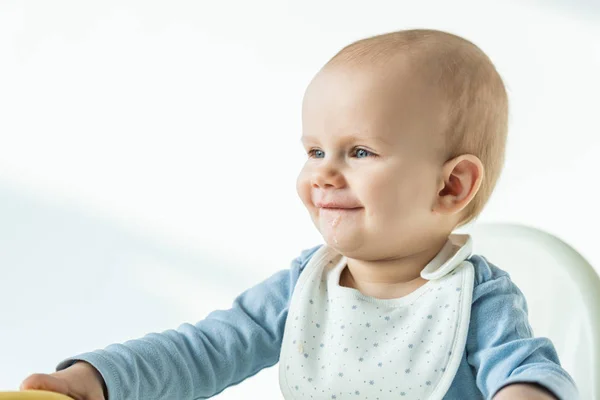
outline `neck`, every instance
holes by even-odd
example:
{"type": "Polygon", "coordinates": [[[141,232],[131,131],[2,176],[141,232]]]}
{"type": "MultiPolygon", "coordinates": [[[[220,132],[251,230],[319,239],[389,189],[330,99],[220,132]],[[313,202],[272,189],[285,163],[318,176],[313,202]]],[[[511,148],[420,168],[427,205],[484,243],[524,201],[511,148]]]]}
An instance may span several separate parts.
{"type": "Polygon", "coordinates": [[[387,259],[366,261],[357,259],[347,258],[347,268],[343,269],[340,279],[340,285],[357,289],[365,295],[380,298],[394,298],[401,297],[415,290],[427,282],[419,275],[423,269],[439,252],[446,242],[447,237],[432,244],[425,249],[419,252],[387,259]]]}

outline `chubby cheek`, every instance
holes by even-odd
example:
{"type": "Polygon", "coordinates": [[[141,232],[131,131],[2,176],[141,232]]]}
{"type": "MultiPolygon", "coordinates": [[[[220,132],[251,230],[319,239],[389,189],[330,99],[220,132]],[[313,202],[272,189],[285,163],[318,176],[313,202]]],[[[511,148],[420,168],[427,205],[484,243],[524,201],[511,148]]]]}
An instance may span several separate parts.
{"type": "Polygon", "coordinates": [[[365,199],[370,220],[373,224],[373,229],[381,233],[391,234],[399,229],[403,229],[413,224],[414,220],[421,212],[421,207],[426,207],[422,184],[419,180],[412,176],[404,176],[399,172],[395,174],[378,177],[374,176],[368,182],[368,186],[361,191],[369,199],[365,199]]]}
{"type": "Polygon", "coordinates": [[[368,219],[375,223],[374,228],[380,229],[382,224],[389,223],[390,219],[397,210],[398,198],[397,193],[394,189],[395,183],[387,179],[381,179],[376,176],[372,176],[371,179],[363,181],[364,185],[360,190],[361,195],[361,200],[365,206],[368,219]]]}
{"type": "Polygon", "coordinates": [[[312,215],[314,214],[314,207],[312,203],[311,196],[311,183],[308,171],[304,167],[300,172],[297,178],[296,183],[296,190],[298,195],[305,206],[312,215]]]}

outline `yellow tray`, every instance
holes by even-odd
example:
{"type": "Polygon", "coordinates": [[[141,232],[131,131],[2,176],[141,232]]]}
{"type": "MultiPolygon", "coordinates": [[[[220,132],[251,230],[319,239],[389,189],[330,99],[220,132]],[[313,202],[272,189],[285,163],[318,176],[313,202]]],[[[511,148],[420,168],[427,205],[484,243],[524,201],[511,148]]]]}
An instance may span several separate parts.
{"type": "Polygon", "coordinates": [[[53,392],[36,390],[25,390],[27,391],[9,392],[4,392],[0,391],[0,400],[73,400],[72,398],[64,395],[53,392]]]}

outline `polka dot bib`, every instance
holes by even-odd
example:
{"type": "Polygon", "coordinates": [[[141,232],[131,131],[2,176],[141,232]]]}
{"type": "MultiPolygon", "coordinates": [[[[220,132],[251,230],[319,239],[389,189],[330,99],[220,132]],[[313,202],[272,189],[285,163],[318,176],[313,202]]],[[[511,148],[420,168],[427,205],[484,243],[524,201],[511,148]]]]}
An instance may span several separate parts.
{"type": "Polygon", "coordinates": [[[313,256],[300,276],[293,293],[286,323],[280,357],[279,384],[285,399],[356,399],[383,400],[392,399],[431,400],[442,399],[454,379],[466,344],[470,315],[474,276],[473,265],[466,260],[472,252],[471,236],[454,234],[438,254],[421,272],[421,277],[428,280],[424,285],[404,297],[393,299],[380,299],[364,295],[357,290],[339,285],[341,272],[346,267],[346,259],[330,247],[322,246],[313,256]]]}

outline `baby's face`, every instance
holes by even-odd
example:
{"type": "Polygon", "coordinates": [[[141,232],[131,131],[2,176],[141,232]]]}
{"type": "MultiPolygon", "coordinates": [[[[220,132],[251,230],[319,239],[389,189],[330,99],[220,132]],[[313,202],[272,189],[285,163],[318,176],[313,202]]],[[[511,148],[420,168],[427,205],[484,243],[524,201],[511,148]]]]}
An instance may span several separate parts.
{"type": "Polygon", "coordinates": [[[378,67],[336,67],[327,67],[316,76],[307,89],[303,106],[303,132],[302,139],[308,158],[298,177],[297,184],[298,193],[327,244],[333,247],[346,256],[371,260],[395,256],[409,248],[417,250],[431,234],[435,222],[432,211],[441,177],[442,160],[437,157],[439,137],[434,131],[439,129],[434,105],[420,89],[418,84],[399,68],[391,74],[378,67]]]}

